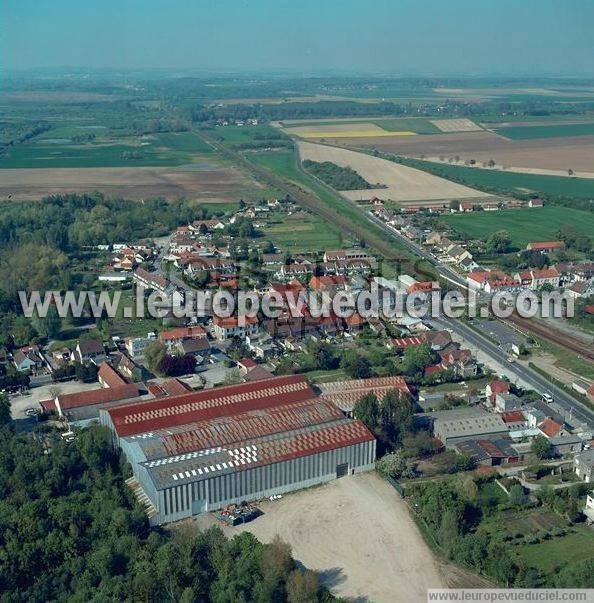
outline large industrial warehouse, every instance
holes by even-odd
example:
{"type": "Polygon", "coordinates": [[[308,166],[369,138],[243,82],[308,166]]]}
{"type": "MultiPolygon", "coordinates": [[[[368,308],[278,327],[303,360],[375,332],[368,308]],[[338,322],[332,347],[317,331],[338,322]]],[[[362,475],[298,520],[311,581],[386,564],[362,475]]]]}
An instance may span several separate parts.
{"type": "Polygon", "coordinates": [[[100,411],[100,421],[112,430],[115,442],[121,447],[133,469],[137,493],[146,503],[151,523],[155,525],[175,521],[237,502],[253,500],[318,484],[346,475],[373,469],[376,446],[374,437],[362,422],[347,418],[331,400],[316,394],[302,376],[284,376],[265,380],[178,395],[100,411]]]}

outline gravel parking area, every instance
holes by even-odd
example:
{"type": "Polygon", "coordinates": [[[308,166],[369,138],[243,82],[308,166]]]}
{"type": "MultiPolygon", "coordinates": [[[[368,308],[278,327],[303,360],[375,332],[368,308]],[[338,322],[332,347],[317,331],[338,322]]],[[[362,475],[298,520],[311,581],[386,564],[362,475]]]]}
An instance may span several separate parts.
{"type": "Polygon", "coordinates": [[[25,410],[31,407],[40,408],[39,401],[50,398],[50,388],[58,388],[61,394],[100,389],[101,385],[97,382],[89,383],[84,383],[76,381],[70,381],[58,383],[54,383],[32,388],[24,395],[11,396],[11,413],[13,419],[20,419],[25,417],[25,410]]]}
{"type": "MultiPolygon", "coordinates": [[[[266,501],[259,505],[264,515],[244,526],[226,527],[225,532],[230,536],[247,529],[262,541],[269,542],[277,534],[292,546],[294,557],[307,567],[319,571],[323,581],[335,595],[353,598],[360,601],[425,602],[427,588],[441,588],[446,586],[433,554],[426,545],[411,518],[405,503],[388,484],[373,472],[337,479],[323,486],[290,494],[277,501],[266,501]]],[[[199,527],[206,527],[216,521],[211,514],[198,518],[199,527]]]]}

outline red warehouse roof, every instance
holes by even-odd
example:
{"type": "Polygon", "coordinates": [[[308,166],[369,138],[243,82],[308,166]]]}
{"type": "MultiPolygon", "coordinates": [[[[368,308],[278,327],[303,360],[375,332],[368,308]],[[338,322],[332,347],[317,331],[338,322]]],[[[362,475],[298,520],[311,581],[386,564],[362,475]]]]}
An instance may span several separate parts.
{"type": "Polygon", "coordinates": [[[291,375],[265,380],[206,390],[120,407],[111,408],[107,411],[119,436],[123,437],[186,424],[222,416],[229,416],[243,411],[269,408],[280,404],[313,398],[315,394],[304,377],[296,375],[291,375]]]}

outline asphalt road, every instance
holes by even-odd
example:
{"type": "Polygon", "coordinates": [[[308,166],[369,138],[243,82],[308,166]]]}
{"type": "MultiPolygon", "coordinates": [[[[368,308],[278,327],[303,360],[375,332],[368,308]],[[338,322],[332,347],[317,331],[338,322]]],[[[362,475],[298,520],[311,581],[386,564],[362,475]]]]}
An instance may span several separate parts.
{"type": "Polygon", "coordinates": [[[550,392],[553,396],[556,403],[572,416],[594,428],[594,412],[589,409],[573,398],[563,390],[557,387],[539,374],[517,362],[511,363],[507,360],[508,355],[498,347],[488,340],[483,338],[461,321],[442,317],[438,319],[432,319],[432,322],[443,328],[448,328],[462,336],[473,345],[506,367],[506,372],[526,382],[536,391],[540,393],[550,392]]]}

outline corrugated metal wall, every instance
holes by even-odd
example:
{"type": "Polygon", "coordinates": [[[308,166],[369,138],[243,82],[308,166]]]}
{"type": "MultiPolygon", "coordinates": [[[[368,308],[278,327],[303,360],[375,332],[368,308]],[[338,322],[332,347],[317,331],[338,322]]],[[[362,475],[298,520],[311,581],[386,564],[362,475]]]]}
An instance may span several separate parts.
{"type": "Polygon", "coordinates": [[[232,472],[208,479],[188,483],[158,491],[156,501],[152,484],[146,473],[141,472],[139,477],[145,491],[153,501],[160,512],[150,521],[155,525],[183,519],[204,511],[218,509],[233,503],[258,499],[320,484],[336,478],[337,466],[347,463],[351,474],[373,469],[376,455],[376,442],[372,441],[299,458],[236,472],[232,472]]]}

